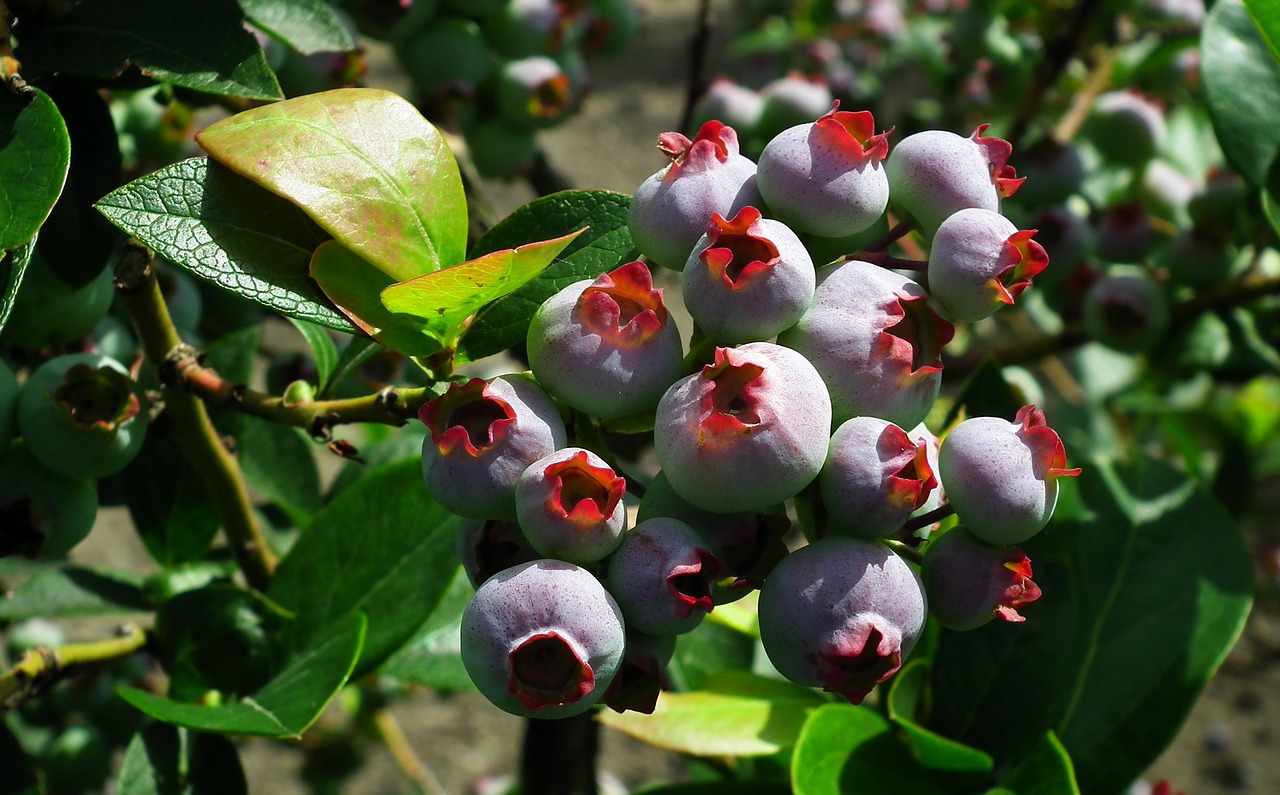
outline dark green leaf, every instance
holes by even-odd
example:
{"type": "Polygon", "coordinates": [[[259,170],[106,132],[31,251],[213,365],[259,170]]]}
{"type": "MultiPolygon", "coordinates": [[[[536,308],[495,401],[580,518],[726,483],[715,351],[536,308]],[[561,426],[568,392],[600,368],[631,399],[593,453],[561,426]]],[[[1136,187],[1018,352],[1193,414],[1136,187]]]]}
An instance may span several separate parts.
{"type": "Polygon", "coordinates": [[[362,336],[352,336],[343,348],[336,363],[334,370],[329,380],[317,393],[317,398],[322,399],[326,398],[365,362],[377,354],[382,348],[372,339],[362,336]]]}
{"type": "Polygon", "coordinates": [[[989,416],[1000,417],[1011,421],[1024,403],[1003,376],[1000,364],[993,357],[985,358],[969,377],[956,399],[943,424],[944,428],[949,427],[961,417],[961,411],[966,417],[989,416]]]}
{"type": "Polygon", "coordinates": [[[37,239],[33,236],[28,242],[9,252],[0,252],[0,331],[6,325],[12,310],[27,267],[34,255],[37,239]]]}
{"type": "Polygon", "coordinates": [[[115,793],[121,795],[247,795],[248,787],[236,748],[227,736],[194,732],[164,723],[151,723],[131,739],[125,751],[116,782],[115,793]]]}
{"type": "Polygon", "coordinates": [[[337,52],[353,50],[355,43],[343,22],[325,0],[239,0],[240,5],[249,21],[280,39],[302,54],[310,54],[318,52],[337,52]]]}
{"type": "Polygon", "coordinates": [[[630,196],[603,191],[566,191],[536,200],[518,209],[490,230],[477,244],[470,256],[475,258],[494,252],[560,236],[588,227],[561,255],[555,263],[519,290],[481,310],[460,341],[458,361],[474,361],[522,343],[527,333],[530,318],[541,303],[563,287],[583,279],[592,279],[638,257],[628,229],[630,196]]]}
{"type": "Polygon", "coordinates": [[[439,691],[477,691],[462,662],[460,652],[460,627],[462,614],[476,591],[465,573],[460,567],[433,612],[412,638],[388,659],[379,670],[381,675],[395,679],[405,684],[421,685],[439,691]]]}
{"type": "Polygon", "coordinates": [[[1209,12],[1201,37],[1201,71],[1206,99],[1221,148],[1231,165],[1254,185],[1265,186],[1269,170],[1280,148],[1280,67],[1241,0],[1218,0],[1209,12]]]}
{"type": "Polygon", "coordinates": [[[315,446],[300,429],[241,415],[230,429],[236,438],[241,466],[248,483],[258,492],[276,504],[296,525],[305,526],[313,514],[320,509],[322,503],[318,469],[314,454],[315,446]]]}
{"type": "Polygon", "coordinates": [[[825,701],[817,692],[782,681],[768,679],[736,671],[727,671],[710,680],[702,691],[665,693],[659,698],[654,714],[601,712],[599,719],[605,725],[660,748],[701,756],[765,756],[794,745],[808,714],[825,701]]]}
{"type": "Polygon", "coordinates": [[[317,391],[323,391],[327,384],[339,360],[339,356],[337,346],[331,334],[323,327],[311,322],[290,317],[291,322],[307,342],[313,356],[318,378],[317,391]]]}
{"type": "Polygon", "coordinates": [[[432,613],[443,596],[457,565],[454,541],[456,526],[461,520],[432,501],[423,487],[420,461],[406,459],[366,476],[344,491],[315,516],[312,525],[281,562],[267,595],[296,614],[293,641],[295,647],[306,647],[351,613],[364,612],[370,617],[368,635],[357,673],[376,667],[415,634],[432,613]]]}
{"type": "Polygon", "coordinates": [[[29,761],[20,743],[4,722],[0,720],[0,760],[4,760],[4,774],[0,776],[0,795],[31,795],[37,791],[37,780],[29,761]]]}
{"type": "Polygon", "coordinates": [[[213,94],[271,100],[284,97],[256,39],[243,25],[243,15],[235,0],[204,0],[195,4],[164,0],[93,0],[75,5],[59,22],[22,41],[17,56],[28,70],[103,78],[114,78],[132,63],[145,75],[161,81],[213,94]]]}
{"type": "Polygon", "coordinates": [[[42,571],[33,576],[6,598],[0,600],[0,621],[20,621],[35,617],[58,618],[117,615],[151,610],[151,605],[141,586],[142,578],[138,575],[128,572],[71,565],[42,571]]]}
{"type": "Polygon", "coordinates": [[[170,165],[128,184],[102,198],[96,206],[109,220],[171,261],[202,278],[278,312],[346,332],[355,332],[355,327],[335,309],[310,278],[311,252],[328,238],[299,208],[215,163],[199,158],[170,165]]]}
{"type": "MultiPolygon", "coordinates": [[[[261,342],[262,326],[251,326],[225,335],[210,343],[205,348],[206,357],[204,364],[218,372],[221,377],[234,383],[247,383],[252,376],[255,357],[261,342]]],[[[237,413],[233,416],[243,416],[237,413]]]]}
{"type": "Polygon", "coordinates": [[[1040,737],[1038,742],[1016,767],[1001,779],[1000,785],[1020,795],[1080,795],[1071,759],[1052,730],[1040,737]]]}
{"type": "Polygon", "coordinates": [[[197,140],[213,158],[269,190],[296,203],[339,242],[396,281],[404,281],[465,260],[467,207],[457,164],[441,133],[408,101],[386,90],[354,87],[308,95],[248,110],[213,124],[197,135],[197,140]]]}
{"type": "Polygon", "coordinates": [[[61,194],[68,174],[70,159],[70,141],[65,122],[51,98],[39,89],[31,89],[30,93],[15,93],[6,89],[0,92],[0,209],[0,255],[15,249],[29,242],[44,222],[61,194]]]}
{"type": "Polygon", "coordinates": [[[994,768],[994,761],[989,755],[977,749],[969,747],[924,728],[919,722],[921,714],[925,712],[924,702],[928,700],[929,679],[931,674],[929,660],[921,658],[911,659],[893,678],[887,699],[888,715],[893,724],[903,731],[913,756],[921,766],[929,769],[970,773],[988,773],[994,768]]]}
{"type": "Polygon", "coordinates": [[[191,729],[221,733],[297,738],[316,720],[332,698],[346,683],[360,654],[366,625],[363,613],[354,613],[330,625],[331,634],[314,645],[294,655],[284,669],[253,696],[228,703],[210,706],[178,702],[130,687],[121,687],[118,692],[124,700],[156,719],[191,729]]]}
{"type": "Polygon", "coordinates": [[[673,687],[679,690],[697,690],[719,673],[730,670],[750,670],[755,646],[752,638],[720,624],[704,620],[695,630],[678,636],[675,652],[668,668],[673,687]]]}
{"type": "Polygon", "coordinates": [[[1155,462],[1122,468],[1096,461],[1086,464],[1078,483],[1086,511],[1077,521],[1057,521],[1022,546],[1035,565],[1035,579],[1045,595],[1025,610],[1026,624],[993,623],[966,633],[944,632],[934,664],[934,728],[944,735],[990,752],[999,763],[1024,759],[1047,730],[1055,731],[1070,754],[1083,792],[1120,791],[1143,771],[1171,740],[1203,688],[1239,634],[1253,597],[1252,561],[1227,513],[1180,474],[1155,462]]]}
{"type": "Polygon", "coordinates": [[[932,795],[943,792],[931,780],[928,772],[918,766],[907,749],[894,735],[890,723],[872,710],[847,704],[827,704],[810,713],[797,742],[792,763],[792,783],[796,795],[841,795],[854,792],[867,795],[898,795],[905,792],[914,795],[932,795]]]}
{"type": "Polygon", "coordinates": [[[1273,58],[1280,59],[1280,6],[1269,0],[1244,0],[1244,4],[1250,16],[1270,48],[1273,58]]]}
{"type": "Polygon", "coordinates": [[[153,559],[164,567],[201,560],[208,550],[218,530],[217,514],[209,500],[200,477],[174,442],[164,434],[154,431],[147,435],[141,451],[131,464],[127,476],[120,479],[129,512],[140,537],[153,559]]]}

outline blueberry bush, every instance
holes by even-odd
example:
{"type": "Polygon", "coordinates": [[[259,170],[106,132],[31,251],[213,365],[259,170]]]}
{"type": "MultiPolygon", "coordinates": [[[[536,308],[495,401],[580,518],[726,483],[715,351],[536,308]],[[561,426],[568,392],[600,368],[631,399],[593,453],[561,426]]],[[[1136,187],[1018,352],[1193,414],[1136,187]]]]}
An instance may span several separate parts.
{"type": "Polygon", "coordinates": [[[246,793],[240,753],[254,737],[296,742],[305,752],[302,780],[314,792],[340,792],[373,741],[390,746],[411,791],[443,792],[399,730],[389,706],[419,690],[478,693],[526,727],[513,793],[595,794],[601,728],[682,756],[683,777],[637,784],[648,795],[716,793],[1057,795],[1127,792],[1168,745],[1275,577],[1240,528],[1274,544],[1258,495],[1280,472],[1280,12],[1264,0],[699,2],[682,117],[657,135],[652,174],[627,194],[567,183],[542,154],[538,136],[589,103],[588,61],[626,51],[645,16],[630,0],[0,0],[0,618],[6,643],[0,682],[0,792],[246,793]],[[84,552],[119,544],[102,516],[122,509],[148,560],[126,569],[84,552]],[[484,189],[494,179],[526,181],[539,196],[499,220],[486,217],[484,189]],[[407,97],[367,84],[367,46],[377,44],[408,81],[407,97]],[[69,621],[121,629],[68,641],[69,621]]]}

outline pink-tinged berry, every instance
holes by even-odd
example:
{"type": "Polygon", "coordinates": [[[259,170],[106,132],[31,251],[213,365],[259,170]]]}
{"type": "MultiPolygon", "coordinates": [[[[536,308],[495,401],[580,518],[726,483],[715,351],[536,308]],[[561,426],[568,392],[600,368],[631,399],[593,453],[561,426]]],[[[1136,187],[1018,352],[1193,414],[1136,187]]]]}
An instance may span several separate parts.
{"type": "Polygon", "coordinates": [[[508,62],[501,67],[496,78],[495,99],[499,117],[503,122],[517,129],[538,129],[552,126],[568,117],[574,108],[575,98],[570,85],[570,79],[557,62],[546,56],[534,56],[508,62]]]}
{"type": "Polygon", "coordinates": [[[526,343],[532,371],[549,392],[575,409],[598,418],[610,419],[652,409],[668,386],[681,375],[683,350],[678,328],[668,312],[660,289],[653,289],[652,274],[644,264],[636,260],[597,278],[573,283],[545,301],[531,320],[526,343]]]}
{"type": "Polygon", "coordinates": [[[832,532],[869,538],[887,537],[899,529],[912,513],[923,505],[937,484],[937,478],[930,464],[925,440],[913,441],[901,427],[874,417],[854,417],[842,424],[831,438],[828,457],[819,477],[820,490],[832,532]]]}
{"type": "Polygon", "coordinates": [[[932,407],[941,384],[941,349],[954,335],[954,327],[930,309],[926,292],[911,279],[867,262],[853,260],[821,270],[813,304],[797,325],[779,335],[778,342],[800,352],[818,370],[829,390],[836,424],[862,414],[879,417],[905,428],[921,422],[932,407]]]}
{"type": "Polygon", "coordinates": [[[1077,476],[1081,470],[1067,468],[1065,449],[1058,434],[1047,425],[1042,411],[1032,404],[1019,410],[1013,423],[997,417],[977,417],[966,420],[951,430],[943,440],[939,455],[940,475],[950,503],[962,523],[977,537],[988,543],[1002,546],[1020,543],[1040,532],[1052,517],[1058,495],[1058,478],[1077,476]]]}
{"type": "MultiPolygon", "coordinates": [[[[922,423],[919,423],[908,432],[908,437],[924,447],[926,452],[926,461],[936,480],[939,476],[938,454],[941,440],[922,423]]],[[[945,492],[939,479],[923,503],[910,515],[913,519],[940,508],[945,502],[945,492]]],[[[940,521],[917,529],[913,535],[923,540],[928,539],[941,525],[940,521]]]]}
{"type": "Polygon", "coordinates": [[[712,215],[706,231],[693,250],[681,275],[683,300],[690,314],[711,340],[726,343],[767,340],[796,323],[812,301],[816,278],[814,266],[806,247],[791,229],[779,221],[762,218],[759,209],[746,206],[731,221],[716,213],[712,215]]]}
{"type": "Polygon", "coordinates": [[[1084,296],[1083,313],[1085,328],[1091,338],[1113,349],[1128,353],[1136,353],[1148,349],[1161,339],[1169,328],[1170,318],[1169,300],[1161,286],[1144,270],[1135,268],[1113,271],[1100,277],[1090,285],[1084,296]]]}
{"type": "Polygon", "coordinates": [[[515,482],[531,463],[566,445],[566,431],[556,407],[534,380],[525,375],[506,375],[487,382],[477,378],[462,385],[454,384],[442,395],[422,406],[418,416],[430,431],[423,444],[423,472],[427,490],[437,502],[457,515],[480,519],[515,519],[515,482]]]}
{"type": "Polygon", "coordinates": [[[793,350],[763,341],[732,348],[716,348],[714,363],[672,385],[658,405],[655,427],[655,447],[660,465],[679,495],[706,511],[729,513],[763,511],[798,493],[816,477],[825,459],[831,419],[830,400],[819,374],[805,358],[793,350]]]}
{"type": "Polygon", "coordinates": [[[491,519],[487,520],[473,520],[460,524],[455,535],[455,548],[464,570],[473,586],[477,588],[493,575],[508,568],[533,561],[543,557],[534,550],[516,521],[509,519],[491,519]]]}
{"type": "Polygon", "coordinates": [[[613,551],[621,541],[626,525],[626,510],[623,501],[627,481],[615,473],[598,455],[582,448],[568,447],[557,451],[531,464],[516,483],[516,505],[519,522],[529,543],[544,557],[560,559],[581,565],[588,565],[601,560],[613,551]]]}
{"type": "Polygon", "coordinates": [[[620,713],[629,710],[646,714],[653,714],[660,692],[670,689],[670,685],[665,669],[674,654],[677,635],[653,635],[628,629],[625,654],[620,668],[603,700],[604,705],[620,713]]]}
{"type": "Polygon", "coordinates": [[[461,625],[461,656],[467,672],[482,694],[504,711],[524,717],[565,718],[585,712],[603,697],[621,664],[626,642],[623,618],[613,598],[589,571],[565,561],[539,560],[508,569],[491,577],[479,588],[463,614],[461,625]]]}
{"type": "Polygon", "coordinates": [[[889,185],[882,163],[888,153],[887,132],[875,133],[872,115],[867,111],[838,111],[839,103],[835,102],[829,111],[815,121],[794,126],[784,130],[767,143],[759,159],[757,177],[760,193],[774,214],[796,230],[827,237],[842,237],[860,232],[874,224],[884,213],[889,200],[889,185]]]}
{"type": "Polygon", "coordinates": [[[1012,195],[1022,183],[1013,168],[1006,163],[1013,149],[1006,140],[982,136],[988,125],[983,124],[968,138],[943,130],[925,131],[911,135],[899,142],[885,164],[893,204],[916,219],[926,233],[931,235],[944,220],[959,210],[974,207],[999,212],[1001,199],[1012,195]]]}
{"type": "Polygon", "coordinates": [[[979,539],[963,526],[957,526],[931,542],[925,552],[921,575],[929,601],[929,613],[944,627],[959,631],[975,629],[997,618],[1007,622],[1019,623],[1027,620],[1016,610],[1037,600],[1042,592],[1032,580],[1031,560],[1017,547],[997,546],[979,539]]]}
{"type": "Polygon", "coordinates": [[[918,641],[926,619],[926,596],[919,578],[912,567],[879,542],[835,536],[824,538],[789,555],[774,570],[761,591],[759,610],[761,640],[770,660],[781,674],[798,685],[817,687],[841,695],[853,704],[860,704],[877,683],[884,681],[898,670],[918,641]]]}
{"type": "Polygon", "coordinates": [[[694,246],[703,234],[713,213],[732,218],[745,206],[760,206],[761,201],[756,184],[756,164],[739,153],[738,135],[732,128],[713,120],[703,125],[692,140],[675,131],[659,135],[658,148],[671,160],[670,164],[647,179],[637,188],[630,208],[630,230],[636,247],[651,261],[674,270],[682,269],[694,246]]]}
{"type": "Polygon", "coordinates": [[[942,223],[935,234],[928,261],[928,281],[933,304],[941,316],[955,322],[974,322],[988,317],[1001,307],[1012,304],[1050,262],[1044,248],[1032,238],[1037,230],[1020,230],[1001,214],[978,208],[970,208],[956,212],[942,223]]]}
{"type": "Polygon", "coordinates": [[[722,569],[718,560],[705,548],[695,531],[685,523],[670,518],[656,518],[639,523],[624,536],[623,542],[609,560],[606,585],[621,609],[629,628],[651,634],[664,635],[691,632],[713,608],[712,588],[722,569]]]}

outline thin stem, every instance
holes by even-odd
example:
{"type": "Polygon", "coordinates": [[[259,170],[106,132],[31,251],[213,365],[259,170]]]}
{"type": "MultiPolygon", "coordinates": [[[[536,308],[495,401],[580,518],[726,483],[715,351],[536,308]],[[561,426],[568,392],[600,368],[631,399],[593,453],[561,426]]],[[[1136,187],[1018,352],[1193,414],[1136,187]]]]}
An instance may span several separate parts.
{"type": "Polygon", "coordinates": [[[522,754],[520,777],[520,795],[597,795],[596,763],[599,747],[599,725],[592,710],[564,719],[527,718],[522,754]]]}
{"type": "Polygon", "coordinates": [[[247,488],[236,460],[224,445],[208,414],[205,404],[196,396],[169,385],[174,364],[171,358],[175,351],[186,350],[169,314],[155,276],[151,252],[138,244],[130,242],[115,273],[115,286],[146,353],[161,375],[164,412],[170,417],[176,442],[196,471],[217,513],[230,547],[248,583],[254,588],[266,589],[277,562],[266,543],[252,506],[247,488]]]}
{"type": "Polygon", "coordinates": [[[1070,141],[1078,132],[1088,117],[1097,98],[1108,87],[1116,58],[1113,51],[1104,47],[1099,47],[1095,49],[1096,61],[1080,90],[1076,93],[1068,110],[1054,130],[1054,138],[1061,142],[1070,141]]]}
{"type": "Polygon", "coordinates": [[[697,26],[690,44],[689,68],[687,74],[685,97],[678,129],[682,132],[692,132],[693,115],[698,101],[706,87],[704,73],[713,27],[711,5],[710,0],[700,0],[697,18],[697,26]]]}
{"type": "Polygon", "coordinates": [[[881,540],[901,557],[918,565],[922,563],[924,558],[923,554],[917,549],[901,541],[886,538],[881,540]]]}
{"type": "Polygon", "coordinates": [[[863,253],[868,253],[884,251],[892,244],[909,234],[915,227],[915,220],[908,218],[897,223],[881,238],[863,250],[863,253]]]}
{"type": "Polygon", "coordinates": [[[939,507],[918,516],[909,518],[900,529],[899,534],[909,537],[918,530],[940,521],[954,514],[954,509],[950,503],[945,503],[939,507]]]}
{"type": "Polygon", "coordinates": [[[125,625],[117,638],[52,648],[43,645],[29,650],[12,669],[0,675],[0,706],[12,708],[25,699],[38,693],[55,681],[69,668],[108,662],[125,657],[143,648],[147,642],[146,632],[134,625],[125,625]]]}
{"type": "Polygon", "coordinates": [[[861,260],[889,269],[916,271],[928,271],[928,261],[924,260],[905,258],[894,256],[883,250],[865,250],[844,256],[845,261],[854,260],[861,260]]]}
{"type": "Polygon", "coordinates": [[[374,712],[373,719],[376,730],[401,772],[423,792],[429,795],[446,795],[446,791],[437,778],[414,751],[397,720],[388,708],[382,707],[374,712]]]}

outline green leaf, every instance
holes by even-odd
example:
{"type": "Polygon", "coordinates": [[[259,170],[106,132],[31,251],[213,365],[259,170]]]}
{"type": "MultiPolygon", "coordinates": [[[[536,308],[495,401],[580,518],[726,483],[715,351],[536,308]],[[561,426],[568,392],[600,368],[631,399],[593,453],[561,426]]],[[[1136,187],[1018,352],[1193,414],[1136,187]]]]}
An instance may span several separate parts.
{"type": "Polygon", "coordinates": [[[0,91],[0,169],[0,254],[16,249],[30,241],[44,222],[61,194],[68,175],[70,160],[70,140],[65,122],[51,98],[39,89],[32,88],[29,93],[17,93],[7,90],[0,91]]]}
{"type": "Polygon", "coordinates": [[[239,4],[248,20],[258,27],[285,42],[302,54],[310,54],[320,52],[343,52],[355,49],[355,43],[346,27],[330,5],[324,0],[239,0],[239,4]]]}
{"type": "Polygon", "coordinates": [[[278,312],[348,333],[357,329],[333,307],[309,276],[312,251],[328,238],[299,208],[219,165],[199,157],[170,165],[111,192],[94,206],[116,226],[195,275],[278,312]]]}
{"type": "Polygon", "coordinates": [[[1274,234],[1280,237],[1280,204],[1270,190],[1262,191],[1261,198],[1261,205],[1264,215],[1269,223],[1274,234]]]}
{"type": "Polygon", "coordinates": [[[1020,795],[1080,795],[1071,759],[1053,731],[1047,731],[1039,740],[1029,753],[1016,767],[1001,779],[1000,785],[1020,795]]]}
{"type": "Polygon", "coordinates": [[[398,282],[464,261],[467,229],[466,201],[456,161],[439,131],[403,98],[382,89],[348,88],[308,95],[248,110],[213,124],[197,135],[197,140],[215,160],[298,205],[338,241],[398,282]]]}
{"type": "Polygon", "coordinates": [[[318,380],[317,391],[323,391],[338,362],[339,357],[337,345],[332,336],[324,327],[308,321],[290,317],[290,321],[307,342],[312,354],[317,371],[318,380]]]}
{"type": "Polygon", "coordinates": [[[335,240],[318,247],[311,263],[311,275],[333,304],[337,306],[362,330],[386,346],[409,356],[426,356],[441,350],[442,345],[424,320],[388,311],[381,303],[380,292],[394,283],[393,279],[335,240]]]}
{"type": "Polygon", "coordinates": [[[701,756],[765,756],[794,745],[809,712],[825,702],[815,691],[785,682],[728,670],[709,681],[703,690],[682,693],[670,692],[660,696],[654,714],[601,712],[599,719],[604,725],[659,748],[701,756]]]}
{"type": "Polygon", "coordinates": [[[165,567],[202,560],[217,533],[219,522],[200,477],[176,443],[158,430],[154,430],[145,437],[142,449],[129,467],[128,474],[120,479],[129,513],[141,539],[154,560],[165,567]],[[164,488],[157,488],[157,483],[164,483],[164,488]]]}
{"type": "Polygon", "coordinates": [[[1033,561],[1043,597],[1025,610],[1026,624],[992,623],[967,633],[943,632],[934,662],[934,727],[939,733],[990,752],[999,764],[1022,760],[1046,731],[1054,730],[1072,757],[1083,792],[1120,791],[1141,774],[1172,739],[1206,683],[1237,638],[1253,598],[1253,562],[1228,514],[1182,475],[1163,464],[1149,462],[1124,468],[1101,462],[1088,463],[1077,482],[1086,510],[1077,521],[1057,521],[1021,546],[1033,561]]]}
{"type": "Polygon", "coordinates": [[[461,660],[460,645],[460,627],[462,614],[476,591],[460,566],[435,609],[413,637],[388,659],[379,670],[380,674],[407,684],[421,685],[439,691],[477,691],[461,660]]]}
{"type": "Polygon", "coordinates": [[[971,773],[987,773],[994,769],[994,761],[988,754],[932,732],[918,723],[918,717],[926,711],[921,702],[927,701],[931,665],[927,659],[916,658],[911,660],[897,672],[893,678],[887,699],[888,715],[893,724],[903,731],[913,756],[922,767],[936,770],[971,773]]]}
{"type": "Polygon", "coordinates": [[[333,373],[325,385],[317,390],[317,399],[325,399],[365,362],[383,349],[372,339],[362,336],[352,336],[343,348],[335,365],[333,373]]]}
{"type": "Polygon", "coordinates": [[[41,571],[33,576],[0,602],[0,621],[20,621],[35,617],[61,618],[117,615],[151,610],[151,605],[141,586],[142,577],[129,572],[69,565],[41,571]]]}
{"type": "Polygon", "coordinates": [[[1270,0],[1243,0],[1246,10],[1271,50],[1273,58],[1280,60],[1280,6],[1270,0]]]}
{"type": "Polygon", "coordinates": [[[21,43],[17,56],[28,70],[113,79],[132,64],[145,75],[161,81],[212,94],[270,100],[284,97],[258,42],[243,25],[243,15],[235,0],[203,0],[197,3],[176,3],[169,0],[95,0],[74,5],[65,16],[21,43]]]}
{"type": "Polygon", "coordinates": [[[960,418],[962,410],[966,417],[989,416],[1000,417],[1011,421],[1023,404],[1008,382],[1004,379],[1000,363],[992,357],[987,357],[977,367],[965,383],[943,423],[943,427],[949,427],[960,418]]]}
{"type": "Polygon", "coordinates": [[[445,593],[457,565],[453,539],[460,519],[433,502],[423,487],[420,460],[404,460],[371,473],[343,491],[314,517],[313,523],[280,564],[267,595],[295,614],[293,644],[302,648],[331,632],[331,627],[353,613],[364,612],[369,616],[369,629],[357,674],[376,667],[408,640],[431,615],[445,593]]]}
{"type": "Polygon", "coordinates": [[[470,256],[478,258],[490,253],[568,234],[584,227],[589,227],[568,246],[554,264],[512,294],[483,308],[460,341],[457,361],[473,361],[505,350],[524,341],[531,317],[541,303],[563,287],[584,279],[592,279],[638,257],[629,232],[630,196],[604,191],[565,191],[527,203],[491,229],[477,244],[470,256]]]}
{"type": "Polygon", "coordinates": [[[384,307],[394,313],[402,313],[423,320],[429,331],[447,347],[453,346],[465,322],[481,307],[520,288],[545,270],[561,251],[573,241],[583,229],[560,237],[487,254],[464,263],[387,287],[382,291],[381,298],[384,307]]]}
{"type": "Polygon", "coordinates": [[[1213,5],[1206,19],[1201,38],[1201,72],[1207,104],[1221,148],[1231,165],[1250,182],[1260,187],[1266,184],[1269,171],[1280,148],[1280,67],[1241,0],[1220,0],[1213,5]]]}
{"type": "Polygon", "coordinates": [[[296,526],[309,525],[310,517],[321,508],[322,502],[319,474],[314,454],[314,446],[300,429],[245,415],[238,415],[229,427],[237,441],[239,461],[247,481],[258,492],[280,507],[296,526]]]}
{"type": "Polygon", "coordinates": [[[731,670],[751,670],[755,644],[753,639],[729,627],[708,621],[703,621],[691,632],[678,635],[676,641],[676,650],[668,666],[668,671],[674,687],[679,690],[698,690],[720,673],[731,670]]]}
{"type": "Polygon", "coordinates": [[[931,780],[928,773],[917,765],[904,745],[894,737],[891,724],[872,710],[847,704],[826,704],[810,714],[799,737],[792,760],[792,782],[795,795],[839,795],[856,792],[860,795],[897,795],[910,792],[914,795],[930,795],[943,793],[931,780]]]}
{"type": "Polygon", "coordinates": [[[221,795],[248,795],[248,786],[236,748],[229,738],[223,735],[193,732],[164,723],[151,723],[131,739],[125,751],[117,778],[115,792],[119,795],[202,795],[215,792],[221,795]]]}
{"type": "Polygon", "coordinates": [[[122,687],[117,690],[124,700],[156,719],[191,729],[229,734],[297,738],[316,720],[332,698],[347,682],[360,655],[365,634],[366,622],[363,613],[352,613],[330,626],[331,634],[293,656],[283,670],[254,695],[228,703],[210,706],[178,702],[130,687],[122,687]]]}
{"type": "Polygon", "coordinates": [[[14,305],[27,267],[35,252],[37,237],[33,236],[28,242],[11,251],[0,253],[0,331],[6,325],[14,305]]]}

